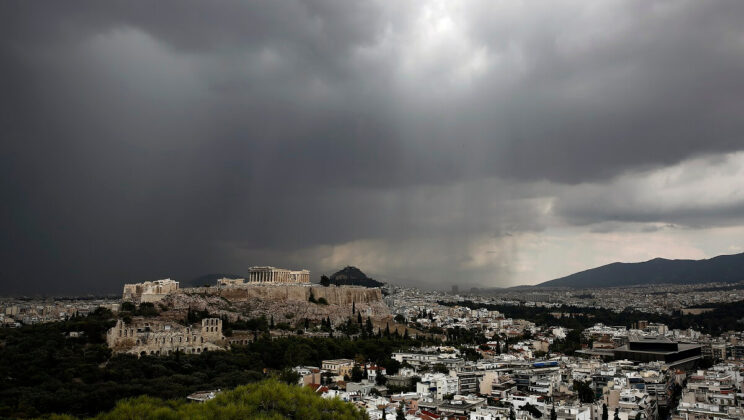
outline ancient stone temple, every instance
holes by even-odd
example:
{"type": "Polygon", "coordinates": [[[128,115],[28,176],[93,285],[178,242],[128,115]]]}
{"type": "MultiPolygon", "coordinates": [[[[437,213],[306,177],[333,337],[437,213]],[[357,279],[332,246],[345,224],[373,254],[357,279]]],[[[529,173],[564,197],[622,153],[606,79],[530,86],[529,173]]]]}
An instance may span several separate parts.
{"type": "Polygon", "coordinates": [[[267,283],[290,284],[310,284],[310,272],[307,270],[294,270],[284,269],[268,266],[257,266],[249,268],[249,274],[248,283],[267,283]]]}
{"type": "Polygon", "coordinates": [[[212,350],[224,350],[226,346],[225,338],[222,333],[222,320],[215,318],[209,318],[201,320],[201,325],[184,326],[174,322],[156,319],[138,318],[127,324],[120,320],[107,333],[107,345],[116,353],[125,353],[139,355],[167,355],[177,351],[185,353],[196,354],[212,350]]]}
{"type": "Polygon", "coordinates": [[[239,286],[244,284],[245,280],[242,278],[230,278],[224,277],[217,280],[217,285],[222,287],[239,286]]]}
{"type": "Polygon", "coordinates": [[[125,284],[122,297],[123,301],[127,301],[139,304],[143,302],[156,302],[162,299],[168,294],[177,291],[179,288],[179,282],[169,279],[162,279],[164,280],[149,281],[141,283],[129,284],[125,284]]]}

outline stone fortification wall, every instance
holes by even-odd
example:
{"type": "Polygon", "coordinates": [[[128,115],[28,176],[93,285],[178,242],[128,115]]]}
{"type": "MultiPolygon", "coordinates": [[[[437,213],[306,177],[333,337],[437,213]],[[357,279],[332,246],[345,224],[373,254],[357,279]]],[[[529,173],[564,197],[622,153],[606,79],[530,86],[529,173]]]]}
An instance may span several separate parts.
{"type": "Polygon", "coordinates": [[[137,355],[166,355],[178,351],[186,353],[198,353],[211,350],[223,350],[225,346],[225,339],[222,333],[222,320],[215,318],[202,320],[201,325],[183,326],[176,323],[154,318],[139,318],[128,324],[121,319],[111,328],[107,332],[107,344],[115,353],[127,353],[137,355]]]}
{"type": "Polygon", "coordinates": [[[333,322],[342,322],[352,315],[352,308],[360,312],[364,318],[369,317],[375,322],[390,319],[391,315],[389,309],[383,301],[380,289],[349,286],[332,287],[293,285],[248,285],[228,287],[204,287],[183,289],[165,298],[163,302],[173,311],[179,314],[189,309],[196,310],[206,310],[215,315],[226,316],[231,319],[252,318],[263,315],[267,317],[273,316],[276,322],[293,322],[305,318],[316,321],[330,317],[333,322]],[[316,301],[323,298],[329,303],[325,305],[310,302],[311,292],[316,301]]]}
{"type": "Polygon", "coordinates": [[[315,299],[325,298],[330,305],[348,305],[364,303],[370,303],[382,301],[382,294],[379,288],[350,287],[294,286],[281,286],[271,285],[265,286],[255,285],[257,286],[233,287],[220,289],[214,288],[200,288],[204,293],[215,294],[230,300],[265,299],[264,300],[305,302],[309,300],[311,292],[315,299]]]}

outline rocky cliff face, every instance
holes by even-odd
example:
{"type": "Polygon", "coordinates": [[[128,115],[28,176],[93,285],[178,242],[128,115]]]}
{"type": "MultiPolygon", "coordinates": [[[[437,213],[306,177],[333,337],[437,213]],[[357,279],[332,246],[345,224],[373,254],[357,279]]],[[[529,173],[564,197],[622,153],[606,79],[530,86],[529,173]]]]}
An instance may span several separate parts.
{"type": "Polygon", "coordinates": [[[352,315],[352,306],[365,318],[369,316],[376,323],[392,318],[389,309],[384,302],[379,288],[349,287],[345,286],[331,287],[287,285],[250,285],[239,287],[227,287],[223,288],[209,287],[183,289],[165,298],[162,302],[172,317],[180,317],[190,308],[194,310],[206,310],[215,315],[227,316],[232,320],[258,317],[263,315],[269,318],[273,316],[276,323],[285,322],[292,324],[306,318],[312,321],[318,321],[329,317],[335,323],[342,322],[352,315]],[[311,293],[316,301],[323,298],[329,303],[326,305],[310,302],[311,293]]]}

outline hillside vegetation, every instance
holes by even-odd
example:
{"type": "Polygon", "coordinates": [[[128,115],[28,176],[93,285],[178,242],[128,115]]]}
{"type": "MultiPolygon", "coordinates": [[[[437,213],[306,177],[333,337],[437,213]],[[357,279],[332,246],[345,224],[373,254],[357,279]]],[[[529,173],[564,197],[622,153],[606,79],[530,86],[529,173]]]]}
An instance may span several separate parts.
{"type": "MultiPolygon", "coordinates": [[[[243,326],[257,328],[256,340],[244,346],[234,346],[228,351],[215,351],[192,355],[178,353],[160,357],[150,356],[138,358],[130,355],[113,355],[104,342],[104,333],[116,322],[112,312],[100,309],[89,316],[58,322],[0,330],[0,418],[32,418],[51,413],[63,413],[81,417],[89,417],[111,410],[119,400],[147,395],[165,400],[180,399],[197,390],[230,389],[276,376],[281,380],[285,369],[299,365],[319,366],[324,359],[360,358],[385,367],[391,375],[398,371],[399,363],[389,357],[392,352],[428,343],[389,333],[363,336],[353,340],[337,330],[338,337],[327,338],[296,336],[272,339],[268,335],[269,321],[255,320],[243,326]],[[66,335],[71,331],[81,331],[84,335],[74,338],[66,335]]],[[[342,329],[358,333],[361,327],[352,321],[342,329]]]]}
{"type": "MultiPolygon", "coordinates": [[[[275,380],[267,380],[259,383],[244,385],[222,393],[212,400],[202,403],[188,402],[184,400],[166,400],[145,396],[120,401],[111,411],[97,415],[96,420],[143,419],[173,420],[188,419],[283,419],[287,418],[317,420],[345,420],[368,419],[366,413],[351,404],[336,398],[326,399],[313,392],[310,388],[284,384],[275,380]]],[[[53,419],[75,419],[70,416],[52,416],[53,419]]]]}
{"type": "Polygon", "coordinates": [[[373,288],[376,287],[381,287],[385,284],[383,283],[368,277],[358,268],[352,266],[348,266],[340,270],[330,276],[330,284],[338,285],[339,286],[344,285],[361,286],[373,288]]]}

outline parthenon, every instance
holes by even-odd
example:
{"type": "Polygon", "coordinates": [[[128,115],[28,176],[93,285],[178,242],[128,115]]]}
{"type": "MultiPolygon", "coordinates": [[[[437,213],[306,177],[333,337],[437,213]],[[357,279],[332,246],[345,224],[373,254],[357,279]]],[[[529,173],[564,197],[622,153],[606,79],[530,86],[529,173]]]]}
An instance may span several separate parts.
{"type": "Polygon", "coordinates": [[[280,283],[299,284],[310,283],[310,272],[307,270],[292,270],[279,268],[268,266],[254,266],[249,269],[248,283],[280,283]]]}

